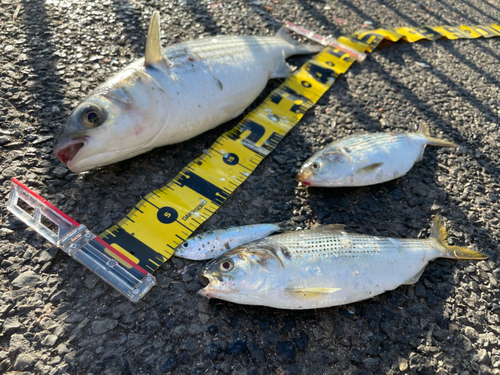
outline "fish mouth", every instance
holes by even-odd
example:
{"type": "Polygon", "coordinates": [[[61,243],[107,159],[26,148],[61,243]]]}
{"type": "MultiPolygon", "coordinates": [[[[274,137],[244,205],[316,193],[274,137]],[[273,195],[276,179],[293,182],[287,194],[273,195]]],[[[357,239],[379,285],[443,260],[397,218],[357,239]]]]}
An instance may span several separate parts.
{"type": "Polygon", "coordinates": [[[215,297],[215,294],[226,293],[229,291],[222,289],[226,283],[221,280],[220,276],[207,273],[204,269],[198,274],[198,278],[201,283],[206,287],[198,291],[199,295],[209,298],[215,297]]]}
{"type": "Polygon", "coordinates": [[[75,139],[67,142],[61,146],[57,147],[54,151],[58,159],[65,165],[69,168],[72,161],[73,161],[80,151],[86,144],[86,139],[75,139]]]}
{"type": "Polygon", "coordinates": [[[205,286],[208,286],[210,283],[210,279],[207,277],[205,275],[203,271],[202,271],[198,274],[198,278],[201,283],[205,286]]]}
{"type": "Polygon", "coordinates": [[[299,172],[297,175],[296,179],[304,185],[307,186],[311,186],[311,182],[308,180],[310,177],[310,173],[304,172],[299,172]]]}

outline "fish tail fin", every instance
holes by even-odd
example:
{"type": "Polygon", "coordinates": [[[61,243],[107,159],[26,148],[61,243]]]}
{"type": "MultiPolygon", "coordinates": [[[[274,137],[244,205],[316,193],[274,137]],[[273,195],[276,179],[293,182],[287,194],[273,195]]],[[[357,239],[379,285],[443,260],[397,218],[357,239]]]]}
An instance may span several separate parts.
{"type": "Polygon", "coordinates": [[[447,258],[463,260],[480,260],[487,259],[487,256],[479,252],[464,247],[456,246],[452,246],[448,244],[446,240],[447,236],[446,230],[444,227],[442,219],[440,215],[436,215],[431,231],[431,238],[433,238],[438,245],[438,249],[442,252],[442,257],[447,258]]]}
{"type": "Polygon", "coordinates": [[[309,54],[319,52],[325,47],[319,44],[315,45],[302,44],[292,38],[287,28],[284,26],[279,29],[279,30],[275,36],[282,39],[286,42],[294,46],[294,54],[309,54]]]}
{"type": "Polygon", "coordinates": [[[425,136],[427,140],[427,144],[434,146],[445,147],[459,147],[458,145],[452,142],[447,141],[432,137],[426,124],[422,123],[418,129],[418,133],[420,133],[425,136]]]}

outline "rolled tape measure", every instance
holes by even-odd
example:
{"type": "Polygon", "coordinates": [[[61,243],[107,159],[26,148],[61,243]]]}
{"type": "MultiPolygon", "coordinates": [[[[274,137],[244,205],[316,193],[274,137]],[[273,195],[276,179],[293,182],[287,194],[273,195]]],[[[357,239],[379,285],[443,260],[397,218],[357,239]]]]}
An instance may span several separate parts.
{"type": "Polygon", "coordinates": [[[174,254],[175,249],[218,209],[235,189],[246,180],[263,159],[300,120],[306,111],[313,106],[332,85],[340,74],[344,74],[356,59],[350,49],[361,52],[371,52],[384,40],[395,42],[401,40],[412,43],[423,39],[434,40],[441,38],[454,39],[488,38],[500,36],[500,26],[496,24],[488,26],[470,26],[404,27],[392,29],[379,29],[355,33],[347,37],[340,37],[337,44],[330,45],[296,71],[266,98],[263,103],[250,113],[234,128],[220,136],[210,148],[188,165],[168,184],[144,197],[126,217],[99,236],[119,252],[120,256],[108,251],[109,255],[125,266],[130,267],[130,263],[135,263],[149,272],[153,272],[174,254]]]}

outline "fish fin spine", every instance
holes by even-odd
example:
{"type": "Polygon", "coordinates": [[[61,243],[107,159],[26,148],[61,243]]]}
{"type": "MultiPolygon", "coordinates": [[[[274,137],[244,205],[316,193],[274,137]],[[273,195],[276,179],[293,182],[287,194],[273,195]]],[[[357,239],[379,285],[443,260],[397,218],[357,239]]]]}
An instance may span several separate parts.
{"type": "Polygon", "coordinates": [[[155,11],[151,19],[148,31],[147,38],[145,53],[145,65],[146,67],[155,65],[161,62],[163,58],[161,51],[160,34],[160,19],[159,12],[155,11]]]}
{"type": "Polygon", "coordinates": [[[480,260],[487,259],[487,256],[477,251],[469,249],[464,247],[456,246],[449,245],[446,240],[447,238],[447,234],[442,219],[440,215],[436,215],[431,231],[431,238],[433,238],[438,246],[438,250],[442,252],[442,257],[447,258],[463,260],[480,260]]]}
{"type": "Polygon", "coordinates": [[[430,136],[430,132],[427,125],[423,122],[422,122],[419,127],[417,132],[422,134],[426,136],[426,137],[430,136]]]}
{"type": "Polygon", "coordinates": [[[434,146],[443,147],[451,147],[455,148],[459,146],[458,145],[452,142],[436,138],[431,136],[430,133],[429,129],[425,123],[421,123],[420,127],[419,125],[418,133],[422,134],[427,140],[427,144],[434,146]]]}

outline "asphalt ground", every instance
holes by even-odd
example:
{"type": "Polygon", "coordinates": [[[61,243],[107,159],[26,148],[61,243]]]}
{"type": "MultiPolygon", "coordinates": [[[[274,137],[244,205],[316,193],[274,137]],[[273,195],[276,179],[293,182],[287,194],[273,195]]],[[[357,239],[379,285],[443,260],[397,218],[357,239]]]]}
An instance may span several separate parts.
{"type": "MultiPolygon", "coordinates": [[[[483,39],[392,44],[371,54],[365,62],[351,67],[204,226],[211,229],[244,224],[291,220],[291,229],[317,224],[344,223],[351,230],[374,235],[427,238],[433,217],[440,212],[450,233],[449,242],[486,252],[490,260],[478,262],[438,260],[429,265],[418,282],[365,301],[346,306],[298,312],[232,304],[199,296],[200,284],[196,276],[204,263],[171,258],[155,274],[159,283],[139,304],[132,304],[62,252],[57,253],[46,241],[15,219],[0,205],[0,332],[0,373],[61,373],[126,374],[171,372],[177,374],[209,373],[232,374],[368,374],[391,373],[432,374],[500,374],[499,321],[499,209],[500,39],[483,39]],[[404,178],[371,187],[344,189],[304,188],[293,179],[301,163],[332,140],[360,131],[412,131],[424,120],[434,135],[460,144],[458,150],[427,148],[424,158],[404,178]]],[[[144,195],[164,185],[223,133],[237,123],[237,119],[182,144],[163,147],[121,163],[78,175],[68,172],[52,154],[53,139],[73,108],[102,81],[144,53],[148,21],[154,9],[161,12],[163,45],[216,34],[272,35],[286,19],[326,35],[343,36],[362,28],[432,25],[489,24],[500,21],[500,4],[497,0],[437,1],[356,0],[318,1],[295,0],[214,2],[210,1],[15,1],[0,1],[0,191],[6,203],[11,177],[16,177],[97,234],[123,218],[144,195]]],[[[254,107],[282,81],[273,80],[250,109],[254,107]]],[[[299,67],[308,57],[288,60],[299,67]]]]}

